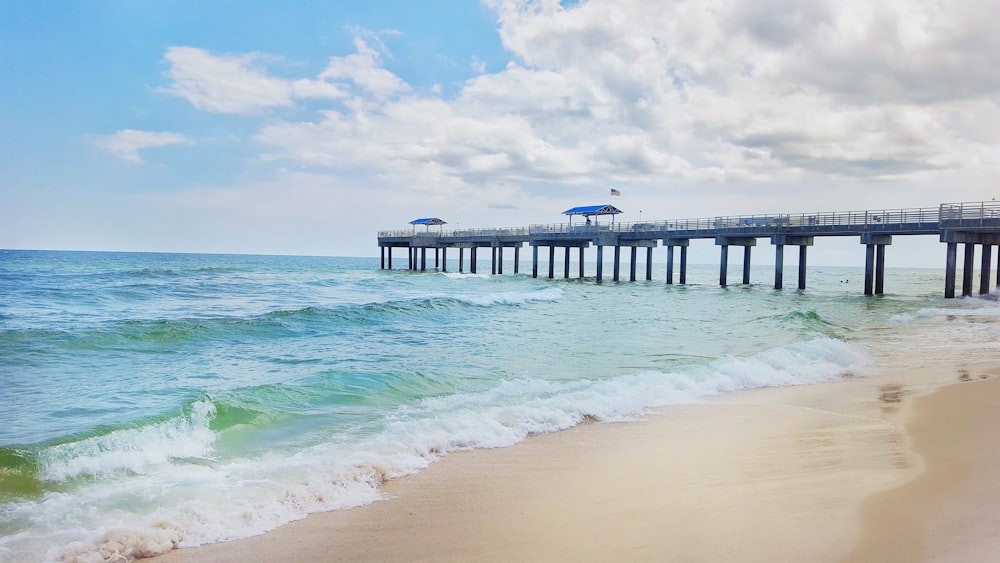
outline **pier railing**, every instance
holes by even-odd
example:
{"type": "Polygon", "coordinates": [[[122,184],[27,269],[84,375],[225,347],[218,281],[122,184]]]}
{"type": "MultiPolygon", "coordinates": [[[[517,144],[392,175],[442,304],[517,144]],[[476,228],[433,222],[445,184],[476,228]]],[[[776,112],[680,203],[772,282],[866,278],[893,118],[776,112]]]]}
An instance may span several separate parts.
{"type": "Polygon", "coordinates": [[[942,225],[950,228],[963,227],[994,227],[1000,224],[1000,202],[994,201],[979,202],[944,204],[940,205],[940,221],[942,225]]]}
{"type": "Polygon", "coordinates": [[[706,218],[586,224],[575,223],[534,224],[525,227],[503,228],[505,227],[425,231],[406,229],[378,231],[379,238],[415,237],[422,239],[477,239],[560,235],[567,236],[607,233],[641,233],[668,236],[672,233],[733,234],[746,234],[814,230],[825,233],[874,231],[906,228],[913,232],[934,233],[944,228],[984,226],[993,227],[1000,225],[1000,202],[983,202],[943,204],[933,208],[907,208],[857,211],[719,216],[706,218]]]}
{"type": "Polygon", "coordinates": [[[479,228],[433,231],[419,231],[403,229],[391,230],[383,230],[378,233],[378,237],[410,237],[433,238],[477,238],[500,237],[515,237],[522,236],[526,237],[530,234],[529,227],[516,227],[512,228],[479,228]]]}

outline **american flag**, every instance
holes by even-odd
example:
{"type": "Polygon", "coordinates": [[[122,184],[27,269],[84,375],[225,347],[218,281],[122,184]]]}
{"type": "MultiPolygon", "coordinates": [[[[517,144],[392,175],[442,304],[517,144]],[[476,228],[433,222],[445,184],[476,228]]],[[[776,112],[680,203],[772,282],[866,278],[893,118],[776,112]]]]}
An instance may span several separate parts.
{"type": "Polygon", "coordinates": [[[621,194],[622,193],[618,190],[613,188],[611,188],[610,193],[611,196],[620,196],[621,194]]]}

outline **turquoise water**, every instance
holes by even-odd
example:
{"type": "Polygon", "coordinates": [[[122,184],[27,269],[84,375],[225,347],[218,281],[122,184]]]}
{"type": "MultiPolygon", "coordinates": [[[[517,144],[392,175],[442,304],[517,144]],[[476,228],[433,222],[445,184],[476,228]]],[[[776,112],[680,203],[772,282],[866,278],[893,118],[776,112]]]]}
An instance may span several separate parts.
{"type": "Polygon", "coordinates": [[[861,269],[810,267],[808,290],[774,291],[771,267],[755,267],[752,286],[717,287],[717,266],[691,266],[687,286],[666,285],[661,265],[653,282],[620,283],[430,272],[382,271],[376,259],[303,257],[0,251],[0,560],[34,561],[74,556],[86,560],[161,552],[175,543],[191,546],[258,534],[317,511],[345,509],[379,500],[382,480],[416,472],[456,449],[509,446],[531,434],[563,430],[588,419],[611,421],[635,419],[652,408],[695,402],[716,394],[764,386],[804,384],[872,373],[883,350],[923,346],[932,332],[939,347],[998,341],[996,298],[942,300],[943,271],[889,270],[885,297],[864,297],[861,269]]]}

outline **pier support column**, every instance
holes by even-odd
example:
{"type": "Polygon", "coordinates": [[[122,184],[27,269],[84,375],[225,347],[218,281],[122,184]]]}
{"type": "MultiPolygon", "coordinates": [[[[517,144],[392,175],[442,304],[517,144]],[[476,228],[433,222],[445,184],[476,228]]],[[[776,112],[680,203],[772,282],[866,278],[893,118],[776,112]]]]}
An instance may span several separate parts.
{"type": "Polygon", "coordinates": [[[808,246],[804,245],[800,245],[799,248],[798,281],[798,289],[802,290],[806,289],[806,276],[807,268],[806,270],[807,250],[808,246]]]}
{"type": "Polygon", "coordinates": [[[957,259],[957,243],[947,242],[946,257],[945,288],[945,298],[955,298],[957,259]]]}
{"type": "Polygon", "coordinates": [[[519,274],[519,257],[520,243],[517,244],[519,245],[514,247],[514,274],[519,274]]]}
{"type": "Polygon", "coordinates": [[[652,281],[652,273],[653,251],[653,247],[647,247],[646,258],[646,281],[652,281]]]}
{"type": "Polygon", "coordinates": [[[866,233],[861,235],[861,243],[866,245],[866,257],[864,291],[865,295],[882,295],[884,288],[885,269],[884,265],[885,247],[892,244],[892,235],[866,233]]]}
{"type": "Polygon", "coordinates": [[[771,237],[771,244],[776,245],[776,252],[775,289],[781,289],[782,285],[783,265],[783,250],[780,248],[784,245],[794,245],[799,247],[798,284],[798,289],[802,290],[806,289],[807,256],[807,248],[813,245],[814,237],[810,236],[799,236],[795,235],[779,234],[771,237]]]}
{"type": "Polygon", "coordinates": [[[470,273],[475,274],[477,273],[477,251],[478,247],[474,246],[470,248],[470,273]]]}
{"type": "Polygon", "coordinates": [[[497,275],[497,247],[491,247],[491,275],[497,275]]]}
{"type": "Polygon", "coordinates": [[[579,261],[578,265],[579,269],[579,278],[582,279],[584,278],[584,247],[581,246],[579,249],[579,261]]]}
{"type": "Polygon", "coordinates": [[[435,248],[434,252],[435,260],[435,268],[440,268],[439,248],[435,248]]]}
{"type": "Polygon", "coordinates": [[[719,283],[721,287],[727,287],[728,254],[728,244],[721,245],[720,270],[720,279],[719,283]]]}
{"type": "Polygon", "coordinates": [[[571,247],[567,246],[564,253],[564,279],[569,279],[570,263],[570,257],[571,247]]]}
{"type": "Polygon", "coordinates": [[[597,253],[596,278],[598,282],[602,281],[603,267],[603,246],[599,245],[597,247],[597,253]]]}
{"type": "Polygon", "coordinates": [[[497,249],[497,273],[501,275],[503,274],[503,246],[499,246],[497,249]]]}
{"type": "Polygon", "coordinates": [[[414,263],[414,255],[415,249],[411,247],[407,247],[408,260],[408,264],[407,269],[410,270],[415,270],[414,263]]]}
{"type": "Polygon", "coordinates": [[[680,253],[679,276],[679,283],[682,285],[686,284],[687,260],[687,246],[680,246],[680,253]]]}
{"type": "Polygon", "coordinates": [[[554,279],[554,258],[555,246],[550,245],[549,248],[548,279],[554,279]]]}
{"type": "Polygon", "coordinates": [[[392,271],[392,246],[388,247],[387,258],[388,269],[392,271]]]}
{"type": "Polygon", "coordinates": [[[533,260],[532,275],[533,279],[538,277],[538,246],[532,246],[533,256],[533,260]]]}
{"type": "Polygon", "coordinates": [[[744,247],[743,284],[749,284],[749,261],[751,248],[756,245],[756,237],[747,237],[721,236],[716,237],[715,244],[721,246],[722,253],[720,268],[720,286],[727,286],[728,258],[728,247],[732,245],[744,247]]]}
{"type": "Polygon", "coordinates": [[[380,246],[380,257],[381,255],[380,269],[385,269],[385,248],[384,246],[380,246]]]}
{"type": "Polygon", "coordinates": [[[636,269],[637,247],[632,246],[630,254],[630,282],[636,282],[636,269]]]}
{"type": "Polygon", "coordinates": [[[442,258],[442,270],[443,272],[447,272],[447,248],[442,246],[441,250],[442,258]]]}
{"type": "Polygon", "coordinates": [[[962,296],[972,296],[972,288],[974,265],[975,243],[965,243],[964,247],[963,277],[962,296]]]}
{"type": "Polygon", "coordinates": [[[866,255],[864,289],[864,295],[873,295],[874,266],[875,258],[875,244],[866,244],[866,255]]]}
{"type": "Polygon", "coordinates": [[[745,286],[750,284],[750,272],[751,252],[752,246],[744,246],[743,273],[743,278],[742,282],[745,286]]]}
{"type": "Polygon", "coordinates": [[[464,248],[459,247],[459,273],[463,273],[464,271],[464,248]]]}
{"type": "Polygon", "coordinates": [[[679,284],[686,284],[686,263],[687,249],[691,239],[683,238],[664,238],[663,243],[667,248],[667,263],[666,284],[673,284],[674,262],[674,247],[680,247],[680,275],[679,284]]]}
{"type": "Polygon", "coordinates": [[[884,291],[885,263],[885,249],[886,245],[882,244],[877,244],[876,249],[875,286],[874,290],[876,295],[883,295],[884,291]]]}
{"type": "Polygon", "coordinates": [[[422,247],[424,248],[420,248],[420,271],[426,271],[426,247],[422,247]]]}
{"type": "Polygon", "coordinates": [[[666,259],[667,263],[666,266],[666,284],[673,284],[673,278],[674,246],[670,245],[671,246],[667,246],[666,259]]]}
{"type": "MultiPolygon", "coordinates": [[[[954,298],[956,288],[957,244],[965,244],[964,252],[962,296],[971,296],[974,270],[975,246],[979,244],[983,245],[983,253],[980,291],[988,294],[989,286],[989,272],[991,265],[992,245],[1000,245],[1000,233],[989,233],[958,231],[948,229],[941,231],[940,242],[947,244],[947,260],[945,276],[945,298],[954,298]]],[[[1000,258],[997,265],[1000,266],[1000,258]]]]}
{"type": "Polygon", "coordinates": [[[614,248],[613,278],[613,281],[617,282],[619,281],[620,263],[620,253],[621,247],[616,244],[614,248]]]}
{"type": "Polygon", "coordinates": [[[777,244],[775,247],[775,274],[774,289],[783,289],[783,245],[777,244]]]}
{"type": "Polygon", "coordinates": [[[990,294],[990,279],[992,251],[992,246],[989,244],[982,244],[981,276],[979,295],[990,294]]]}

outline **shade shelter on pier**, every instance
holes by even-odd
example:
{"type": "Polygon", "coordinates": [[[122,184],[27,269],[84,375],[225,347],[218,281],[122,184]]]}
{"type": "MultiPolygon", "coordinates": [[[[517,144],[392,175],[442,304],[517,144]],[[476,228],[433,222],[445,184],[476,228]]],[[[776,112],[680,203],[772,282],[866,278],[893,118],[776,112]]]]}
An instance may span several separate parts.
{"type": "Polygon", "coordinates": [[[441,229],[443,229],[442,225],[448,224],[440,218],[433,217],[429,218],[419,218],[409,222],[413,226],[415,232],[416,225],[424,225],[429,232],[429,226],[435,225],[439,226],[439,233],[441,229]]]}
{"type": "Polygon", "coordinates": [[[572,224],[572,217],[575,215],[585,216],[589,225],[591,217],[595,217],[594,222],[596,225],[596,217],[604,215],[612,215],[612,225],[614,222],[614,215],[621,214],[621,210],[609,204],[605,205],[598,205],[575,207],[563,212],[564,215],[568,215],[570,224],[572,224]]]}

